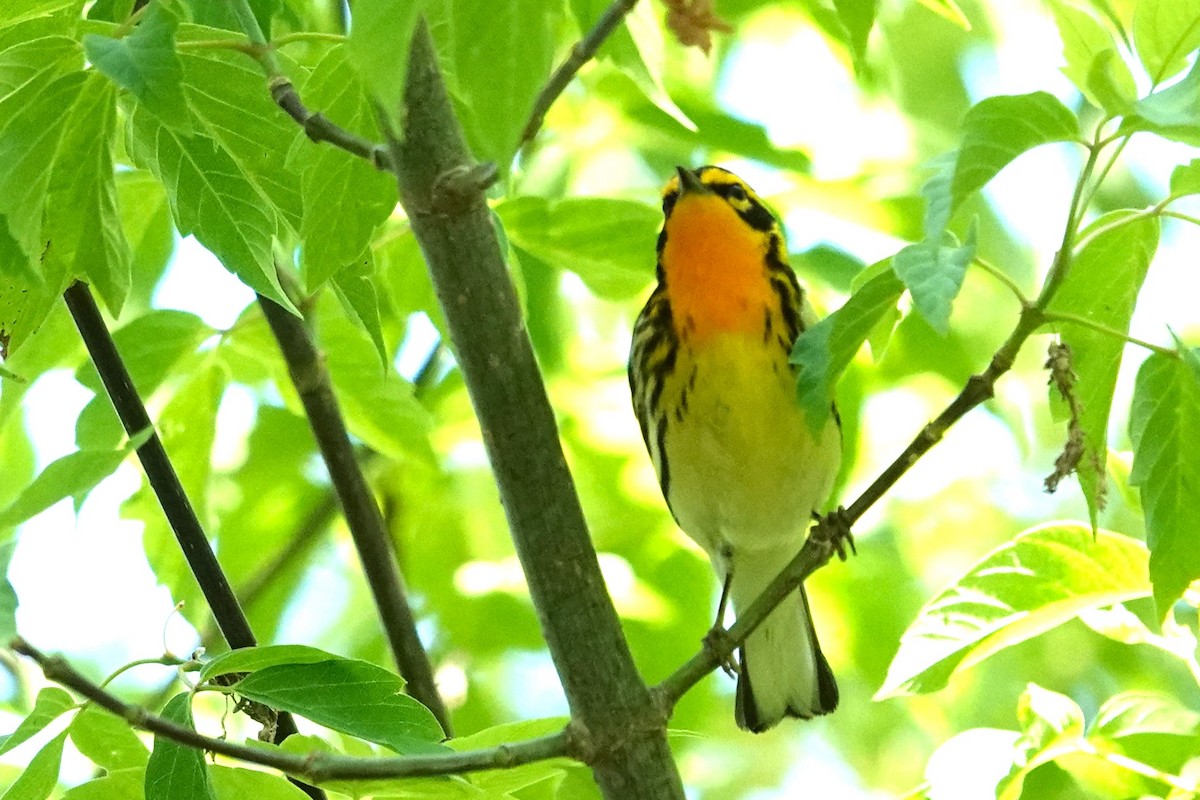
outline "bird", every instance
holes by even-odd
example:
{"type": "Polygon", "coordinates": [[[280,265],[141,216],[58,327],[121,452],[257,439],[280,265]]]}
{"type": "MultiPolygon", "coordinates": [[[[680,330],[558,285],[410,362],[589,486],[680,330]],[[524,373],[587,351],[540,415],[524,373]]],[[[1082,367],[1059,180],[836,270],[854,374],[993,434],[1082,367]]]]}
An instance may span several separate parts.
{"type": "MultiPolygon", "coordinates": [[[[816,510],[828,498],[842,458],[842,438],[836,409],[823,421],[812,426],[796,400],[796,368],[788,360],[797,335],[817,321],[805,294],[789,264],[780,223],[748,184],[728,170],[710,164],[694,170],[679,166],[661,194],[664,220],[657,244],[657,283],[634,324],[628,372],[634,412],[667,505],[678,526],[706,552],[723,588],[713,632],[721,631],[726,600],[731,600],[735,613],[745,610],[800,550],[816,510]]],[[[789,716],[804,719],[833,712],[840,699],[836,680],[818,642],[803,584],[783,600],[740,646],[736,665],[735,721],[740,728],[760,734],[789,716]]]]}

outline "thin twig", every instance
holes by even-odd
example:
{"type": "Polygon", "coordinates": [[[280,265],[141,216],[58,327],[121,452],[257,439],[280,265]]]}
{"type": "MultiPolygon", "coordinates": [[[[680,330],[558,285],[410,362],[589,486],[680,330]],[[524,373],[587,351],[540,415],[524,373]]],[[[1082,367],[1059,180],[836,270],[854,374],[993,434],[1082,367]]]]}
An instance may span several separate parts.
{"type": "Polygon", "coordinates": [[[1081,315],[1066,312],[1048,311],[1043,314],[1044,323],[1057,322],[1063,322],[1081,326],[1143,348],[1158,354],[1173,358],[1179,358],[1178,352],[1172,348],[1154,344],[1127,334],[1119,330],[1095,321],[1081,315]]]}
{"type": "Polygon", "coordinates": [[[436,689],[431,664],[420,640],[382,514],[359,465],[323,360],[304,321],[269,299],[259,296],[258,301],[279,345],[342,506],[347,523],[380,615],[384,631],[401,674],[407,681],[407,691],[434,713],[447,735],[452,735],[449,715],[436,689]]]}
{"type": "Polygon", "coordinates": [[[381,779],[459,774],[490,769],[502,769],[559,757],[571,757],[571,737],[567,729],[554,734],[486,749],[441,754],[388,757],[356,757],[320,752],[297,754],[242,744],[201,734],[193,729],[123,701],[84,676],[62,657],[46,655],[19,637],[9,644],[12,650],[35,661],[49,680],[74,691],[127,721],[130,725],[186,746],[278,770],[313,783],[336,780],[381,779]]]}
{"type": "Polygon", "coordinates": [[[334,123],[320,113],[310,111],[304,104],[294,86],[286,75],[274,50],[267,41],[247,0],[228,0],[254,49],[250,54],[259,62],[267,76],[270,93],[274,102],[302,127],[309,139],[315,142],[326,142],[370,162],[377,170],[391,171],[390,155],[384,145],[366,139],[334,123]]]}
{"type": "MultiPolygon", "coordinates": [[[[137,452],[148,480],[224,638],[231,648],[253,647],[257,643],[246,617],[233,592],[155,429],[137,452]]],[[[64,293],[64,298],[108,395],[127,434],[131,436],[152,426],[146,410],[87,285],[76,280],[64,293]]],[[[278,742],[298,731],[290,713],[280,712],[274,741],[278,742]]],[[[311,797],[321,800],[325,794],[310,787],[301,786],[311,797]]]]}
{"type": "Polygon", "coordinates": [[[573,47],[569,55],[550,77],[538,96],[523,131],[520,145],[524,145],[534,139],[539,131],[550,108],[584,65],[593,58],[601,46],[616,29],[636,4],[638,0],[615,0],[602,15],[590,32],[573,47]]]}
{"type": "Polygon", "coordinates": [[[1022,306],[1030,305],[1030,301],[1025,295],[1018,284],[1009,276],[1000,269],[983,258],[975,257],[972,261],[996,280],[1005,285],[1016,298],[1022,306]]]}

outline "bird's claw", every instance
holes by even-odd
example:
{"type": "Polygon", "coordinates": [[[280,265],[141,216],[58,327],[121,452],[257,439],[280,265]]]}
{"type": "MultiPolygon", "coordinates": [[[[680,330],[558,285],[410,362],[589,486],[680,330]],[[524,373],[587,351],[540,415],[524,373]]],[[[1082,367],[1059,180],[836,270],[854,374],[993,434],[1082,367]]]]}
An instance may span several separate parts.
{"type": "Polygon", "coordinates": [[[705,635],[702,640],[703,645],[717,660],[721,669],[730,677],[736,677],[740,671],[733,654],[733,645],[729,638],[726,630],[718,625],[714,625],[705,635]]]}
{"type": "Polygon", "coordinates": [[[845,562],[849,554],[858,555],[851,527],[851,523],[847,517],[845,508],[841,506],[823,516],[817,514],[817,523],[811,534],[817,541],[832,549],[841,561],[845,562]]]}

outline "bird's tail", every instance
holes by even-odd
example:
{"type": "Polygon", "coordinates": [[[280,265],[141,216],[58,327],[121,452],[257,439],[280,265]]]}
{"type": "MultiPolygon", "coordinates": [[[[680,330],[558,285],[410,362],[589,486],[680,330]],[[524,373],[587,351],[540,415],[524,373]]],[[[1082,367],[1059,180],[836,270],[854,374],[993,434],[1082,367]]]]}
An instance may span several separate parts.
{"type": "MultiPolygon", "coordinates": [[[[737,726],[757,733],[771,728],[785,716],[804,718],[830,713],[836,708],[839,696],[835,678],[819,646],[804,589],[803,585],[782,601],[742,645],[735,711],[737,726]]],[[[752,603],[795,553],[771,551],[738,551],[733,565],[732,602],[739,613],[752,603]]]]}

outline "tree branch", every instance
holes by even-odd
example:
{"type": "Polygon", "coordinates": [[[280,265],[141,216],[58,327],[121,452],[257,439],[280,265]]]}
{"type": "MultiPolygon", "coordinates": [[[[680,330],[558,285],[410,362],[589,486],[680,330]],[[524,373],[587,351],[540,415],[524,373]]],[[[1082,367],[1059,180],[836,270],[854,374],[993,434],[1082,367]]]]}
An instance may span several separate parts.
{"type": "Polygon", "coordinates": [[[682,786],[665,737],[665,710],[655,706],[637,673],[604,583],[558,436],[558,432],[484,196],[490,170],[472,163],[439,71],[435,47],[424,20],[414,32],[405,94],[406,124],[403,139],[388,131],[401,199],[429,267],[432,281],[447,321],[455,353],[478,418],[516,548],[549,649],[563,684],[579,738],[576,745],[607,798],[683,798],[682,786]]]}
{"type": "Polygon", "coordinates": [[[568,728],[555,734],[485,749],[443,754],[371,758],[346,756],[321,752],[297,754],[237,743],[204,735],[190,728],[123,701],[84,676],[62,657],[46,655],[20,637],[9,643],[12,650],[35,661],[48,679],[72,690],[127,721],[130,725],[186,746],[279,770],[293,776],[317,783],[333,780],[380,779],[450,775],[490,769],[508,768],[558,757],[570,757],[573,739],[568,728]]]}
{"type": "Polygon", "coordinates": [[[584,65],[593,58],[600,47],[616,29],[636,4],[638,0],[614,0],[589,33],[574,46],[566,60],[552,74],[536,99],[529,118],[523,130],[520,144],[524,145],[534,139],[539,131],[550,108],[584,65]]]}
{"type": "Polygon", "coordinates": [[[279,345],[294,385],[299,395],[339,499],[365,574],[377,606],[386,636],[408,692],[434,713],[447,735],[453,735],[449,715],[436,689],[430,662],[417,634],[416,623],[406,596],[390,539],[379,508],[359,465],[335,396],[328,372],[304,321],[260,294],[258,301],[279,345]]]}
{"type": "Polygon", "coordinates": [[[252,55],[259,63],[268,77],[268,85],[271,96],[275,103],[301,126],[311,141],[328,143],[366,160],[379,170],[391,170],[390,155],[384,145],[370,141],[337,125],[318,112],[311,112],[304,104],[294,86],[284,72],[277,56],[265,37],[247,0],[228,0],[250,42],[254,45],[252,55]]]}
{"type": "MultiPolygon", "coordinates": [[[[256,646],[256,639],[217,559],[156,430],[152,430],[151,436],[137,451],[146,476],[224,638],[232,649],[256,646]]],[[[117,414],[127,434],[131,436],[153,426],[87,284],[76,281],[64,292],[64,299],[117,414]]],[[[275,739],[278,743],[298,730],[290,713],[280,712],[275,739]]],[[[301,786],[312,797],[323,800],[324,793],[301,786]]]]}

